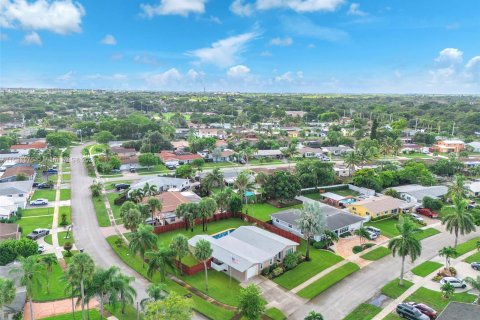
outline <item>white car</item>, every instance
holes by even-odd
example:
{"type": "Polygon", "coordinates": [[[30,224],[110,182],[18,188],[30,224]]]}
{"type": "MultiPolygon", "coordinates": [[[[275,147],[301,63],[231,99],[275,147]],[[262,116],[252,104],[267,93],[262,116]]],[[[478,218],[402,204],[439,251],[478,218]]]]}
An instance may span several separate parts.
{"type": "Polygon", "coordinates": [[[423,222],[425,220],[417,214],[413,213],[411,215],[412,219],[419,222],[423,222]]]}
{"type": "Polygon", "coordinates": [[[444,284],[448,283],[454,287],[455,288],[466,288],[466,285],[464,281],[460,279],[453,277],[445,277],[440,280],[440,284],[444,285],[444,284]]]}
{"type": "Polygon", "coordinates": [[[39,245],[38,248],[38,254],[41,254],[45,252],[45,250],[46,250],[44,245],[39,245]]]}
{"type": "Polygon", "coordinates": [[[46,199],[39,198],[39,199],[34,200],[30,202],[30,205],[34,206],[39,205],[48,205],[49,201],[46,199]]]}
{"type": "Polygon", "coordinates": [[[374,232],[367,230],[367,231],[369,235],[369,239],[371,240],[375,240],[377,239],[379,235],[375,232],[374,232]]]}

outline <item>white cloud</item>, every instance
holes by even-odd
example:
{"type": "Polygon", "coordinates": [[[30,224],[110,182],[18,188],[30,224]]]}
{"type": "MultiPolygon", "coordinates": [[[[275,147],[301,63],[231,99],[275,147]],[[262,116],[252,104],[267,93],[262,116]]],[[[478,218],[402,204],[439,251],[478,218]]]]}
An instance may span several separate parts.
{"type": "Polygon", "coordinates": [[[113,46],[117,44],[116,38],[112,35],[111,34],[107,34],[101,41],[101,43],[105,45],[109,45],[113,46]]]}
{"type": "Polygon", "coordinates": [[[143,12],[147,17],[151,18],[157,15],[176,15],[187,16],[191,13],[196,13],[201,14],[205,12],[205,4],[207,0],[160,0],[160,3],[157,5],[141,4],[140,6],[143,12]]]}
{"type": "Polygon", "coordinates": [[[277,82],[292,82],[293,80],[293,73],[289,71],[281,75],[275,77],[274,80],[277,82]]]}
{"type": "Polygon", "coordinates": [[[197,71],[193,69],[189,69],[187,73],[186,74],[187,78],[194,81],[198,80],[204,77],[205,73],[201,71],[197,71]]]}
{"type": "Polygon", "coordinates": [[[25,35],[22,43],[26,44],[27,45],[42,45],[42,41],[40,37],[37,32],[32,31],[31,33],[25,35]]]}
{"type": "Polygon", "coordinates": [[[153,86],[151,87],[160,86],[170,85],[173,83],[171,82],[176,82],[182,79],[182,75],[176,68],[172,68],[162,73],[158,73],[146,75],[144,78],[148,85],[153,86]]]}
{"type": "Polygon", "coordinates": [[[110,75],[106,75],[97,73],[98,74],[88,75],[85,78],[89,80],[104,81],[116,81],[121,82],[129,80],[127,75],[118,73],[110,75]]]}
{"type": "Polygon", "coordinates": [[[223,68],[231,66],[237,62],[238,57],[245,49],[247,44],[257,36],[257,33],[252,32],[242,34],[230,37],[214,42],[210,47],[202,48],[188,52],[186,54],[197,58],[200,63],[207,63],[216,65],[223,68]]]}
{"type": "Polygon", "coordinates": [[[458,49],[454,48],[444,48],[439,54],[437,58],[435,58],[435,61],[441,63],[459,63],[463,61],[463,52],[458,49]]]}
{"type": "Polygon", "coordinates": [[[73,71],[68,71],[68,72],[64,74],[57,77],[56,80],[62,82],[70,82],[75,74],[75,72],[73,71]]]}
{"type": "Polygon", "coordinates": [[[281,46],[291,46],[289,45],[293,44],[293,39],[290,37],[280,38],[279,37],[271,39],[270,44],[270,45],[281,46]]]}
{"type": "Polygon", "coordinates": [[[469,60],[465,66],[465,68],[469,69],[473,69],[479,66],[480,66],[480,56],[476,56],[469,60]]]}
{"type": "Polygon", "coordinates": [[[364,16],[368,15],[368,13],[360,9],[360,4],[358,3],[351,3],[351,4],[348,11],[347,10],[347,15],[358,16],[364,16]]]}
{"type": "Polygon", "coordinates": [[[321,26],[317,25],[309,19],[301,16],[291,17],[285,17],[281,18],[282,25],[284,29],[288,32],[302,37],[306,37],[319,39],[334,42],[339,42],[347,40],[350,36],[344,31],[339,29],[321,26]]]}
{"type": "Polygon", "coordinates": [[[230,7],[231,11],[238,15],[245,16],[251,15],[255,10],[262,11],[260,10],[281,9],[289,9],[298,12],[313,12],[324,11],[328,12],[335,11],[340,5],[344,3],[344,0],[257,0],[253,2],[247,2],[243,0],[234,0],[230,7]]]}
{"type": "Polygon", "coordinates": [[[272,56],[272,53],[270,51],[266,50],[267,51],[262,51],[260,54],[260,56],[264,57],[268,57],[272,56]]]}
{"type": "Polygon", "coordinates": [[[160,63],[157,57],[152,54],[148,53],[141,53],[143,54],[138,54],[133,57],[133,60],[135,63],[142,64],[150,65],[155,66],[159,65],[160,63]]]}
{"type": "Polygon", "coordinates": [[[0,0],[0,27],[11,28],[20,28],[30,30],[46,30],[61,34],[77,33],[81,31],[81,26],[82,18],[85,14],[83,7],[77,2],[73,2],[70,0],[53,0],[55,1],[40,0],[29,2],[25,0],[0,0]]]}
{"type": "Polygon", "coordinates": [[[227,74],[229,77],[238,78],[247,76],[249,74],[250,70],[247,66],[243,65],[235,65],[237,66],[232,66],[227,72],[227,74]]]}

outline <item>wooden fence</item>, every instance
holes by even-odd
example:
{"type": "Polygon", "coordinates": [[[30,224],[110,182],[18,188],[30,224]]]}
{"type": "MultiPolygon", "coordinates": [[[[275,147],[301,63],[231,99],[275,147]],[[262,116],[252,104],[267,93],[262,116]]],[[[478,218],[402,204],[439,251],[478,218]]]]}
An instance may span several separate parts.
{"type": "MultiPolygon", "coordinates": [[[[175,263],[178,269],[180,267],[184,274],[191,276],[199,272],[204,270],[204,266],[202,262],[200,262],[197,264],[192,266],[188,266],[183,263],[178,262],[180,261],[175,260],[175,263]]],[[[208,270],[211,266],[211,260],[213,259],[210,259],[207,263],[207,268],[208,270]]]]}

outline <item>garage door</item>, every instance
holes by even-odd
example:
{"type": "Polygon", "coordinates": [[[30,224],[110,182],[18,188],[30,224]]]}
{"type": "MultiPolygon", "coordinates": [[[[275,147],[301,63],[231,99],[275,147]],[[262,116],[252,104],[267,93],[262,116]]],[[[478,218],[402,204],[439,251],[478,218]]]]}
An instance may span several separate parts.
{"type": "Polygon", "coordinates": [[[256,265],[248,269],[247,270],[247,279],[248,279],[257,275],[258,273],[258,265],[256,265]]]}

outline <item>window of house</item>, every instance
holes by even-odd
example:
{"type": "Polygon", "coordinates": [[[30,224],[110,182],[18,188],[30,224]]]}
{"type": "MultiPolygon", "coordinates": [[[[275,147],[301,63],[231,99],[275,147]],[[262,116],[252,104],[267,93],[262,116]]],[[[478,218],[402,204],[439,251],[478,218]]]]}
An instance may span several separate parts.
{"type": "Polygon", "coordinates": [[[391,210],[392,215],[393,214],[396,214],[398,210],[396,209],[395,209],[391,210]]]}
{"type": "Polygon", "coordinates": [[[287,226],[290,228],[292,228],[292,225],[290,224],[287,226]]]}
{"type": "Polygon", "coordinates": [[[21,197],[25,196],[22,194],[17,195],[20,197],[21,197]]]}

